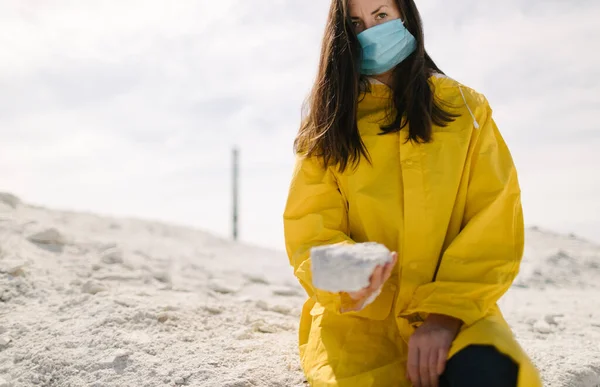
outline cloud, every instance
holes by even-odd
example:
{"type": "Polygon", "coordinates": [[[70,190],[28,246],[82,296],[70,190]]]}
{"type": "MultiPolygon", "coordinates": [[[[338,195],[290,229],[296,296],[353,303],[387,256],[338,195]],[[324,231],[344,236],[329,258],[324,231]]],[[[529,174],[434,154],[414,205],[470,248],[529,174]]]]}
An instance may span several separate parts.
{"type": "MultiPolygon", "coordinates": [[[[236,144],[241,147],[241,232],[244,240],[282,248],[281,216],[292,167],[292,143],[299,123],[301,105],[315,75],[328,2],[307,3],[293,0],[219,1],[180,0],[176,2],[131,0],[108,2],[9,0],[0,4],[0,166],[4,184],[0,189],[12,191],[29,201],[51,206],[162,219],[201,227],[223,235],[230,234],[231,147],[236,144]]],[[[600,224],[592,215],[600,212],[597,194],[600,183],[593,166],[600,165],[597,113],[600,109],[600,54],[593,48],[600,37],[596,24],[600,14],[600,5],[593,1],[510,0],[502,2],[424,0],[418,3],[424,20],[428,50],[447,74],[485,94],[492,104],[497,122],[509,144],[519,166],[528,223],[577,232],[600,240],[600,224]]]]}

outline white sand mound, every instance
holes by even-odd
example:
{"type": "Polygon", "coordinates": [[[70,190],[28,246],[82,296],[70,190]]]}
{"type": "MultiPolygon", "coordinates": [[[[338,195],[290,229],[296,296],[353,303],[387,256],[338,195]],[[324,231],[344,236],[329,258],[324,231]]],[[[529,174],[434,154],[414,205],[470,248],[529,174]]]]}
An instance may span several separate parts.
{"type": "Polygon", "coordinates": [[[520,273],[511,291],[501,300],[500,305],[519,340],[541,370],[545,386],[578,387],[600,387],[600,246],[578,238],[573,235],[566,236],[534,228],[528,230],[526,237],[526,249],[520,273]]]}
{"type": "Polygon", "coordinates": [[[21,204],[16,207],[0,201],[0,386],[117,386],[121,387],[190,385],[199,386],[302,386],[304,381],[298,363],[296,345],[299,310],[305,294],[291,273],[285,256],[267,250],[230,243],[198,231],[151,222],[102,218],[92,215],[50,211],[21,204]]]}
{"type": "MultiPolygon", "coordinates": [[[[299,366],[296,346],[299,311],[305,296],[295,279],[283,253],[232,243],[198,231],[152,222],[134,220],[101,218],[93,215],[52,211],[23,204],[11,194],[0,197],[0,386],[178,386],[303,386],[303,379],[299,366]]],[[[596,284],[600,279],[594,271],[600,262],[600,248],[578,239],[532,230],[528,236],[528,252],[518,284],[502,301],[502,306],[519,339],[541,369],[546,386],[592,387],[600,385],[600,294],[596,284]]]]}

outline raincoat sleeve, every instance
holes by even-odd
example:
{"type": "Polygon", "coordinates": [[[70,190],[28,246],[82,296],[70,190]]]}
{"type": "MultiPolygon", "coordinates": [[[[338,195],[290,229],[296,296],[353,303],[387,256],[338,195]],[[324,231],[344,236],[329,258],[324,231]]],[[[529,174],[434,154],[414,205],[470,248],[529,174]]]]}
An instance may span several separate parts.
{"type": "Polygon", "coordinates": [[[348,218],[346,201],[339,189],[334,175],[330,168],[324,168],[319,160],[298,155],[296,161],[284,214],[284,230],[287,253],[295,275],[308,294],[324,307],[337,313],[342,309],[350,305],[351,301],[348,296],[316,289],[312,283],[310,249],[315,246],[343,243],[348,244],[356,243],[348,236],[348,218]]]}
{"type": "Polygon", "coordinates": [[[524,229],[520,190],[515,167],[510,153],[492,117],[492,112],[486,100],[478,110],[482,112],[478,120],[482,124],[481,129],[476,129],[471,144],[470,157],[465,166],[468,179],[463,219],[459,233],[443,252],[436,280],[417,288],[411,303],[405,314],[437,313],[454,317],[469,325],[484,317],[509,288],[517,274],[524,249],[524,229]]]}

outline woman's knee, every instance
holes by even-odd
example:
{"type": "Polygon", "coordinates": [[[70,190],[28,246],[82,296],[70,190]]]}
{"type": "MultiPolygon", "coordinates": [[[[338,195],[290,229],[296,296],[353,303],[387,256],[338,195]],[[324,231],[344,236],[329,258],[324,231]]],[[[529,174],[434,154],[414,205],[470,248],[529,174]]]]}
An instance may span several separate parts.
{"type": "Polygon", "coordinates": [[[509,357],[501,353],[494,346],[471,345],[458,352],[447,363],[446,369],[440,380],[441,387],[478,387],[482,386],[493,387],[516,387],[518,376],[518,365],[509,357]]]}

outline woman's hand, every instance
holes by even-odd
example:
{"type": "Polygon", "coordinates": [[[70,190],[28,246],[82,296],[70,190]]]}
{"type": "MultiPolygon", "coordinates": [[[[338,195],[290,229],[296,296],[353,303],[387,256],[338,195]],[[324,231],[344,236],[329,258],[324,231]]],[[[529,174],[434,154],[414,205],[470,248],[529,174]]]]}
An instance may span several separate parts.
{"type": "Polygon", "coordinates": [[[341,312],[357,311],[362,309],[366,300],[374,293],[378,291],[381,286],[390,278],[393,269],[397,261],[397,253],[393,252],[392,255],[392,262],[382,265],[377,266],[370,278],[370,282],[369,286],[359,291],[345,293],[355,302],[352,308],[345,309],[341,312]]]}
{"type": "Polygon", "coordinates": [[[409,342],[408,359],[408,378],[412,382],[414,387],[438,387],[440,375],[444,372],[447,357],[452,343],[456,337],[463,322],[452,317],[442,315],[432,314],[427,317],[425,322],[420,326],[410,338],[409,342]]]}

